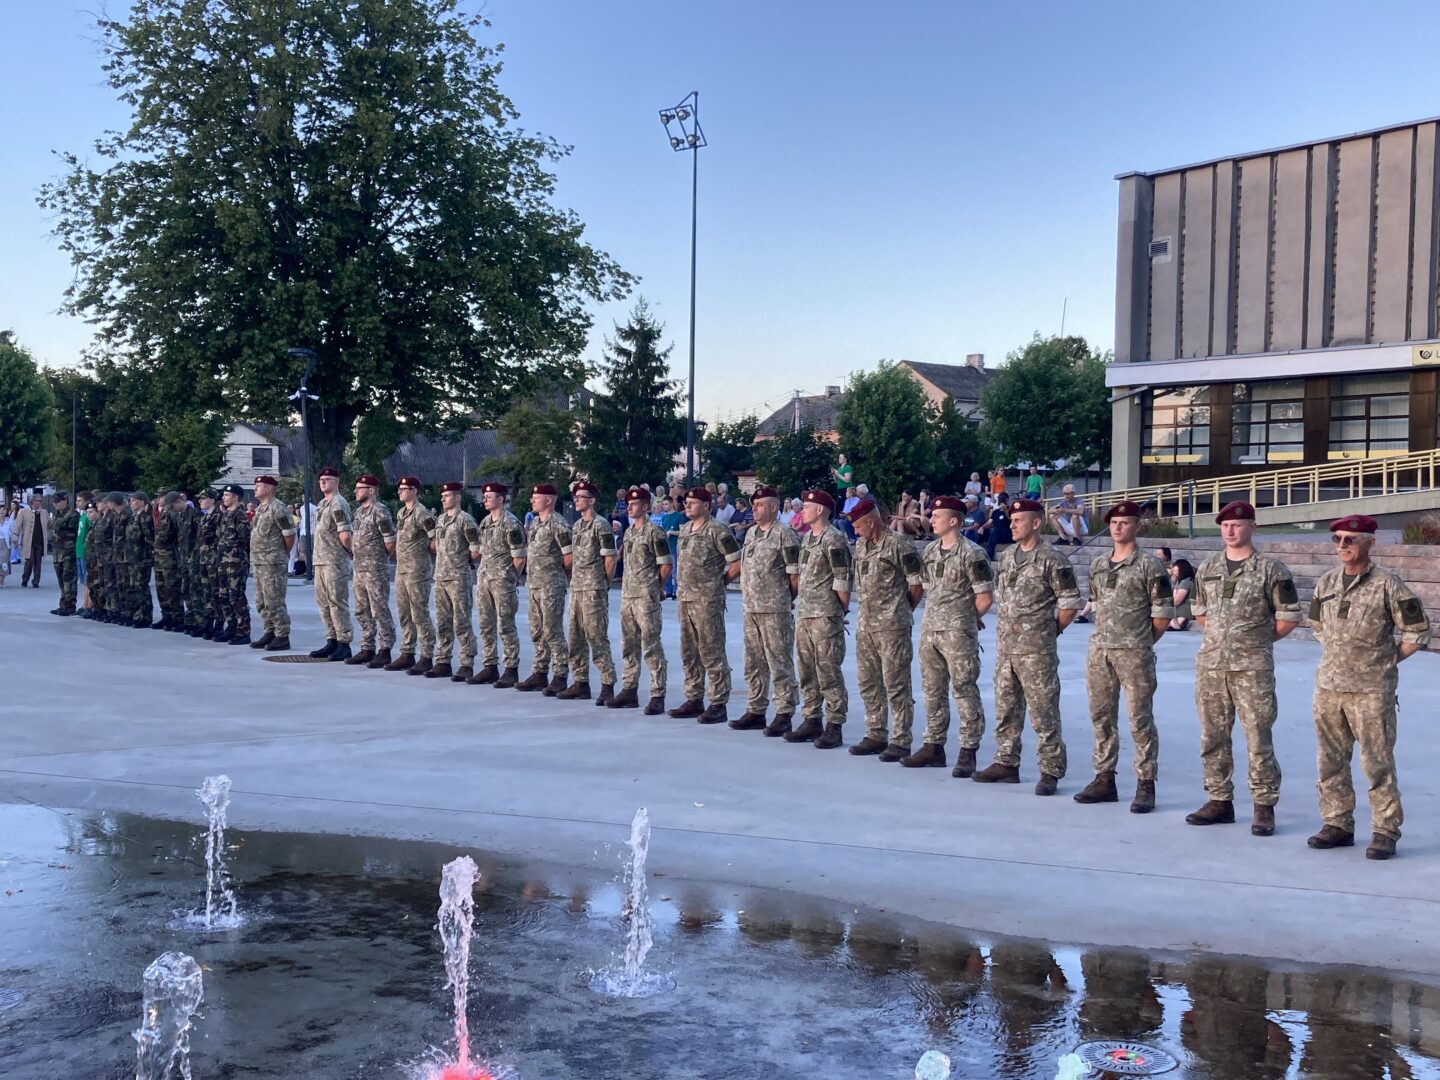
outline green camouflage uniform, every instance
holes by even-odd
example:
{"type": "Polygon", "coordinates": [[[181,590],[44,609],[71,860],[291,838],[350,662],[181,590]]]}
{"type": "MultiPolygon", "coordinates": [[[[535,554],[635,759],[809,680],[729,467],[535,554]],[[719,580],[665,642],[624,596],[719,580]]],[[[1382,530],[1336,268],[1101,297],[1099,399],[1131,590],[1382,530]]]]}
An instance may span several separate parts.
{"type": "Polygon", "coordinates": [[[249,636],[251,627],[250,612],[245,590],[249,567],[249,544],[250,524],[243,504],[218,511],[220,518],[217,528],[217,589],[221,616],[227,621],[234,620],[234,633],[238,636],[249,636]]]}
{"type": "Polygon", "coordinates": [[[853,557],[845,537],[832,524],[819,531],[808,531],[801,542],[796,631],[798,685],[803,703],[803,718],[843,725],[848,714],[848,694],[842,669],[846,650],[845,610],[837,594],[853,592],[853,557]]]}
{"type": "Polygon", "coordinates": [[[925,603],[919,635],[918,652],[926,721],[924,743],[944,747],[948,737],[950,713],[947,691],[953,693],[959,720],[959,744],[962,749],[977,750],[984,732],[985,718],[978,687],[980,668],[976,596],[993,592],[995,574],[983,548],[961,535],[948,551],[937,540],[926,548],[922,562],[925,603]]]}
{"type": "Polygon", "coordinates": [[[570,529],[559,513],[553,511],[543,519],[537,514],[530,524],[527,539],[526,579],[528,599],[528,627],[535,652],[533,669],[541,674],[553,672],[554,678],[565,680],[568,674],[569,652],[566,642],[564,623],[567,577],[563,557],[572,553],[570,529]]]}
{"type": "Polygon", "coordinates": [[[361,629],[360,650],[389,650],[395,642],[395,628],[389,601],[389,576],[390,556],[385,547],[387,542],[395,543],[395,527],[388,507],[376,498],[356,511],[353,523],[354,592],[355,618],[361,629]]]}
{"type": "Polygon", "coordinates": [[[661,640],[661,617],[662,587],[659,578],[659,567],[672,565],[668,539],[663,529],[646,519],[631,523],[622,540],[622,577],[620,606],[623,672],[623,690],[638,690],[642,655],[650,674],[650,697],[664,697],[667,685],[667,665],[661,640]]]}
{"type": "Polygon", "coordinates": [[[1355,796],[1351,776],[1351,757],[1356,742],[1359,746],[1360,762],[1368,783],[1373,832],[1398,840],[1403,817],[1394,756],[1397,728],[1398,652],[1394,636],[1398,630],[1402,642],[1423,647],[1430,641],[1431,629],[1421,601],[1395,572],[1373,564],[1358,575],[1348,575],[1338,566],[1319,578],[1309,610],[1310,623],[1323,647],[1315,684],[1313,710],[1317,733],[1318,795],[1323,823],[1354,833],[1355,796]]]}
{"type": "Polygon", "coordinates": [[[855,575],[858,609],[855,655],[858,690],[864,707],[866,736],[909,750],[913,735],[913,701],[911,680],[913,612],[909,602],[908,589],[922,584],[921,560],[908,540],[885,528],[878,540],[858,539],[855,548],[855,575]]]}
{"type": "Polygon", "coordinates": [[[1092,563],[1089,580],[1090,600],[1095,604],[1094,626],[1087,655],[1086,682],[1095,741],[1092,761],[1097,774],[1116,771],[1119,757],[1118,710],[1120,691],[1124,689],[1134,749],[1134,771],[1139,780],[1157,779],[1159,740],[1153,714],[1153,699],[1157,686],[1152,619],[1170,620],[1173,616],[1173,589],[1167,570],[1158,559],[1138,549],[1116,564],[1109,554],[1099,555],[1092,563]]]}
{"type": "Polygon", "coordinates": [[[111,521],[108,533],[110,540],[106,590],[107,610],[113,619],[129,618],[130,591],[126,531],[132,514],[127,504],[110,511],[111,521]]]}
{"type": "Polygon", "coordinates": [[[761,716],[767,711],[772,682],[777,715],[794,715],[798,701],[794,664],[795,637],[790,579],[799,575],[799,538],[791,527],[776,521],[766,530],[757,525],[748,530],[741,552],[742,560],[741,580],[744,653],[744,675],[748,688],[747,711],[761,716]]]}
{"type": "Polygon", "coordinates": [[[998,763],[1018,768],[1026,709],[1037,737],[1040,772],[1062,779],[1068,767],[1060,717],[1057,638],[1058,632],[1057,610],[1079,610],[1082,605],[1073,568],[1065,558],[1041,538],[1029,553],[1014,545],[1003,553],[997,573],[998,624],[994,681],[995,733],[998,763]]]}
{"type": "Polygon", "coordinates": [[[576,681],[587,681],[592,656],[602,685],[613,687],[616,682],[616,671],[608,633],[610,581],[606,573],[605,560],[616,558],[618,552],[610,519],[597,514],[588,520],[581,516],[571,528],[572,564],[569,631],[570,667],[576,681]]]}
{"type": "Polygon", "coordinates": [[[208,619],[220,619],[218,596],[217,557],[218,529],[221,511],[217,504],[208,514],[202,511],[196,526],[195,539],[191,557],[190,584],[190,609],[192,625],[199,625],[208,619]]]}
{"type": "Polygon", "coordinates": [[[351,512],[347,501],[337,493],[322,500],[317,509],[314,521],[313,554],[315,599],[327,639],[349,644],[353,637],[349,600],[351,556],[340,540],[341,535],[352,532],[351,512]]]}
{"type": "Polygon", "coordinates": [[[526,558],[525,534],[519,520],[507,510],[502,508],[485,516],[478,525],[481,559],[477,572],[475,604],[483,654],[482,663],[487,666],[497,666],[503,649],[504,668],[519,668],[519,641],[516,619],[518,608],[518,575],[513,560],[526,558]]]}
{"type": "Polygon", "coordinates": [[[1204,638],[1196,660],[1195,702],[1201,725],[1203,777],[1209,799],[1230,802],[1233,796],[1232,732],[1237,711],[1244,729],[1249,752],[1248,787],[1257,806],[1272,806],[1277,802],[1282,775],[1273,750],[1272,730],[1277,714],[1273,653],[1275,621],[1299,622],[1302,617],[1297,591],[1289,570],[1279,561],[1253,552],[1233,574],[1228,570],[1225,550],[1206,559],[1196,573],[1191,609],[1197,618],[1204,617],[1204,638]]]}
{"type": "MultiPolygon", "coordinates": [[[[436,516],[419,501],[411,505],[401,505],[396,525],[396,602],[401,640],[400,649],[402,655],[432,658],[435,646],[435,627],[430,615],[430,597],[432,589],[434,561],[428,547],[435,531],[436,516]]],[[[468,570],[464,583],[468,594],[468,570]]]]}
{"type": "Polygon", "coordinates": [[[54,569],[61,592],[59,610],[66,612],[75,611],[78,586],[78,574],[76,548],[80,523],[80,515],[75,509],[69,508],[63,512],[55,514],[51,522],[51,543],[54,569]]]}
{"type": "Polygon", "coordinates": [[[711,705],[722,706],[728,703],[731,690],[731,670],[728,664],[724,618],[727,567],[740,560],[739,546],[729,528],[708,517],[695,528],[696,523],[688,520],[681,526],[678,547],[678,583],[677,594],[680,624],[680,647],[684,678],[684,696],[687,701],[702,700],[708,676],[711,705]]]}
{"type": "Polygon", "coordinates": [[[250,565],[254,581],[255,607],[261,618],[264,631],[273,633],[276,638],[289,637],[291,626],[287,605],[287,575],[289,556],[284,540],[296,536],[296,526],[288,508],[281,500],[273,498],[267,502],[260,503],[251,522],[250,541],[250,565]]]}
{"type": "Polygon", "coordinates": [[[458,509],[441,512],[435,519],[433,537],[436,550],[434,570],[436,641],[433,659],[436,665],[449,663],[453,646],[458,640],[460,667],[472,666],[476,652],[476,642],[472,619],[472,583],[471,560],[481,555],[478,526],[469,513],[458,509]]]}
{"type": "Polygon", "coordinates": [[[154,539],[154,554],[156,593],[162,620],[173,625],[182,625],[185,620],[185,601],[181,565],[181,521],[173,511],[166,509],[161,511],[155,526],[154,539]]]}
{"type": "Polygon", "coordinates": [[[148,506],[139,513],[132,513],[126,524],[125,537],[125,549],[128,585],[126,607],[122,615],[137,622],[149,623],[153,620],[154,608],[150,584],[154,560],[155,522],[148,506]]]}
{"type": "Polygon", "coordinates": [[[108,507],[103,507],[95,519],[87,540],[87,575],[92,611],[98,614],[109,612],[113,585],[112,553],[113,537],[113,513],[108,507]]]}

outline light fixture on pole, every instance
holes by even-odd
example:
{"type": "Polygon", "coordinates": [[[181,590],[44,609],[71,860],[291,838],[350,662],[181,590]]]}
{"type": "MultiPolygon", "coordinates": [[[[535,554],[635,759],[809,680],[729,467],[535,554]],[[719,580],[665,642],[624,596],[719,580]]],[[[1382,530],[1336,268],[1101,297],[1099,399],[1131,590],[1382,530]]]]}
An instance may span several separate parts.
{"type": "Polygon", "coordinates": [[[311,485],[311,454],[307,407],[309,402],[318,400],[318,395],[311,393],[308,388],[308,381],[316,364],[317,354],[313,349],[296,347],[287,349],[287,354],[293,357],[306,359],[307,363],[296,392],[288,396],[291,401],[298,403],[301,418],[303,442],[305,451],[302,466],[303,503],[302,512],[306,569],[306,581],[314,581],[313,560],[313,534],[310,510],[313,503],[311,485]]]}
{"type": "Polygon", "coordinates": [[[698,209],[698,149],[708,145],[698,119],[698,91],[693,91],[677,105],[660,111],[659,116],[668,136],[671,147],[675,152],[692,152],[692,210],[689,357],[686,469],[686,487],[692,486],[695,481],[695,343],[696,313],[696,264],[698,209]]]}

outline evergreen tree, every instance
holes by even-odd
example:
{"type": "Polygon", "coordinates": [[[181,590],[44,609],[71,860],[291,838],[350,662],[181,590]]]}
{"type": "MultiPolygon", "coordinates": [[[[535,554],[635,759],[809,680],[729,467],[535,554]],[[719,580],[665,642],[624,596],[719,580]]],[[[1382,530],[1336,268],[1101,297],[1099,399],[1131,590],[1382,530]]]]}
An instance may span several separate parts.
{"type": "Polygon", "coordinates": [[[707,481],[723,482],[735,486],[738,473],[754,470],[755,441],[759,422],[758,417],[751,415],[732,422],[717,422],[706,430],[698,453],[705,464],[700,479],[707,481]]]}
{"type": "Polygon", "coordinates": [[[962,492],[972,470],[984,473],[990,467],[989,458],[976,427],[956,409],[953,396],[947,395],[939,409],[932,411],[930,424],[934,448],[933,466],[928,476],[929,489],[935,494],[956,494],[962,492]]]}

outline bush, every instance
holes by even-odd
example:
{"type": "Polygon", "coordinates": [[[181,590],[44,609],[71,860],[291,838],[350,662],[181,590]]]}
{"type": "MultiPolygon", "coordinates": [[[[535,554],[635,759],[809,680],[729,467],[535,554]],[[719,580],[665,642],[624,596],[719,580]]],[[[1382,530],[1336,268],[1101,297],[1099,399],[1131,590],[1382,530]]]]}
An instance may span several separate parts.
{"type": "Polygon", "coordinates": [[[1186,537],[1187,533],[1178,523],[1170,519],[1149,517],[1144,520],[1140,534],[1152,538],[1160,538],[1177,539],[1186,537]]]}
{"type": "Polygon", "coordinates": [[[1406,544],[1425,545],[1440,545],[1440,515],[1429,513],[1404,524],[1401,534],[1402,542],[1406,544]]]}

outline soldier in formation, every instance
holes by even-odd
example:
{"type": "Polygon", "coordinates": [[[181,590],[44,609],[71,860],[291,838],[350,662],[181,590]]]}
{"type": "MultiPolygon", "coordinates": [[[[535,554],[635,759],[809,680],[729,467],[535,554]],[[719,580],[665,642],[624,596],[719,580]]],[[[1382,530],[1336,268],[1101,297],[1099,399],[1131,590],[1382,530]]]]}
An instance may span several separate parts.
{"type": "Polygon", "coordinates": [[[191,542],[189,517],[184,514],[186,503],[183,493],[171,491],[162,496],[160,511],[155,521],[154,540],[155,587],[161,619],[153,625],[156,629],[183,631],[187,626],[185,586],[185,566],[191,542]]]}
{"type": "Polygon", "coordinates": [[[483,653],[483,667],[472,679],[477,684],[489,683],[501,689],[515,687],[519,681],[519,640],[516,619],[518,608],[518,579],[526,564],[526,538],[520,522],[506,507],[507,485],[490,481],[483,486],[482,494],[486,515],[479,524],[480,561],[477,576],[475,604],[483,653]],[[503,671],[498,667],[503,658],[503,671]]]}
{"type": "Polygon", "coordinates": [[[390,565],[396,549],[395,528],[389,509],[378,499],[379,478],[370,474],[359,476],[355,485],[356,510],[352,524],[355,619],[361,630],[360,650],[344,662],[353,666],[366,665],[373,668],[383,668],[391,662],[395,631],[389,603],[389,581],[390,565]]]}
{"type": "Polygon", "coordinates": [[[155,521],[152,515],[149,496],[143,490],[129,494],[130,514],[126,521],[123,550],[126,572],[126,595],[124,615],[132,625],[138,628],[149,628],[152,622],[154,609],[150,585],[154,562],[155,521]]]}
{"type": "Polygon", "coordinates": [[[801,514],[805,532],[799,556],[796,633],[798,683],[803,705],[803,723],[792,730],[791,715],[779,712],[765,730],[766,737],[782,737],[788,742],[810,742],[818,749],[836,749],[843,744],[842,733],[848,710],[848,694],[842,669],[846,650],[846,618],[853,586],[853,560],[847,540],[830,521],[837,504],[830,493],[817,489],[803,492],[801,514]]]}
{"type": "Polygon", "coordinates": [[[325,644],[310,653],[310,657],[338,662],[350,659],[353,635],[349,603],[352,539],[352,517],[348,502],[339,493],[339,469],[328,466],[320,469],[317,475],[322,497],[313,520],[312,558],[314,573],[314,595],[326,636],[325,644]]]}
{"type": "Polygon", "coordinates": [[[68,493],[60,491],[51,496],[54,511],[51,523],[52,549],[52,559],[61,594],[60,605],[51,613],[60,616],[70,616],[75,614],[78,585],[78,571],[76,559],[76,542],[80,527],[80,516],[76,509],[70,505],[68,493]]]}
{"type": "Polygon", "coordinates": [[[707,488],[695,487],[685,493],[686,522],[681,528],[678,559],[679,572],[678,595],[681,660],[683,666],[685,701],[668,712],[672,718],[694,718],[702,725],[728,721],[727,705],[731,689],[731,671],[727,659],[724,617],[726,584],[740,573],[740,547],[729,529],[710,517],[711,495],[707,488]],[[704,701],[707,679],[710,699],[708,708],[704,701]]]}
{"type": "Polygon", "coordinates": [[[481,556],[480,533],[473,517],[461,508],[464,483],[450,482],[441,486],[442,511],[435,520],[429,547],[435,559],[434,574],[436,641],[433,662],[427,667],[417,662],[407,673],[436,679],[449,678],[455,681],[472,680],[476,645],[472,616],[472,567],[481,556]],[[459,670],[452,670],[451,655],[458,645],[459,670]]]}
{"type": "Polygon", "coordinates": [[[435,532],[436,515],[419,500],[420,480],[413,476],[403,476],[398,482],[397,493],[402,506],[396,522],[396,603],[400,632],[400,655],[384,666],[387,671],[404,671],[422,674],[430,668],[435,649],[435,627],[429,612],[433,577],[432,543],[435,532]]]}
{"type": "Polygon", "coordinates": [[[571,570],[569,640],[570,648],[569,665],[575,681],[555,696],[568,700],[591,700],[589,673],[592,657],[600,676],[600,694],[595,700],[596,706],[608,706],[614,695],[616,673],[609,637],[609,593],[618,558],[615,537],[609,519],[597,513],[598,488],[588,481],[579,481],[571,490],[579,516],[571,529],[571,570]]]}
{"type": "Polygon", "coordinates": [[[663,529],[648,519],[651,495],[647,488],[631,486],[625,494],[629,527],[624,534],[622,544],[623,573],[620,606],[623,676],[622,687],[609,704],[609,708],[637,708],[642,657],[650,672],[650,692],[644,711],[645,715],[658,715],[664,712],[667,682],[667,664],[660,637],[662,622],[661,608],[664,585],[674,570],[668,540],[663,529]]]}
{"type": "Polygon", "coordinates": [[[251,641],[250,611],[245,589],[249,573],[250,525],[244,502],[244,491],[239,485],[231,484],[222,489],[220,510],[216,533],[216,586],[218,601],[218,617],[225,621],[216,640],[224,640],[233,645],[248,645],[251,641]]]}
{"type": "Polygon", "coordinates": [[[528,599],[529,632],[534,648],[534,662],[531,674],[514,688],[521,692],[543,691],[546,696],[555,696],[567,686],[569,655],[564,629],[566,591],[572,563],[572,546],[569,526],[555,510],[556,488],[549,484],[538,484],[531,491],[532,518],[527,534],[525,568],[528,599]]]}
{"type": "Polygon", "coordinates": [[[752,495],[751,505],[756,524],[746,532],[741,554],[741,576],[744,652],[744,675],[748,690],[746,711],[728,725],[737,730],[765,729],[772,689],[778,717],[792,718],[797,706],[798,696],[794,668],[794,602],[799,590],[799,538],[793,529],[779,521],[780,495],[774,488],[760,487],[752,495]]]}
{"type": "Polygon", "coordinates": [[[264,631],[261,637],[250,644],[252,648],[274,651],[290,649],[290,623],[286,594],[288,586],[287,571],[290,551],[295,543],[296,525],[288,507],[274,496],[278,480],[269,474],[255,477],[254,490],[258,503],[250,523],[250,563],[255,585],[255,606],[262,619],[264,631]]]}

